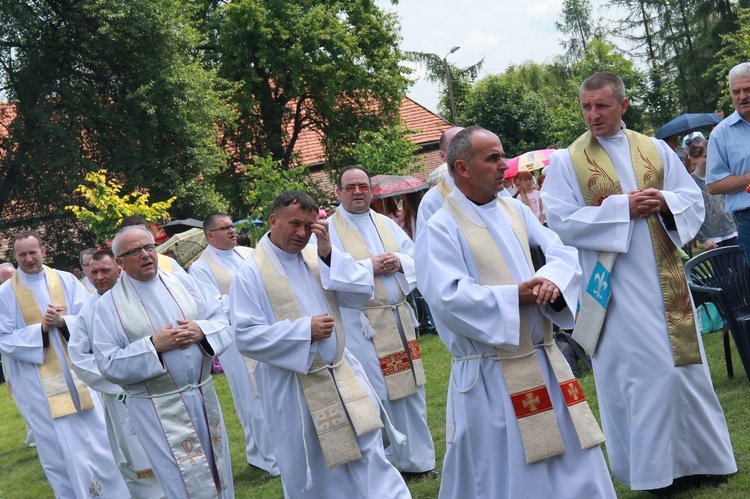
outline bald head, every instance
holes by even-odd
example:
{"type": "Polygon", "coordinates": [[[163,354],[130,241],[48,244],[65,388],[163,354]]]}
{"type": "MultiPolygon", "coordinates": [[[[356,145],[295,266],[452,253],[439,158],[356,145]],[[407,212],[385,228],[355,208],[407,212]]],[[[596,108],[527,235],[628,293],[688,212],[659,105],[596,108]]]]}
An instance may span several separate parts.
{"type": "Polygon", "coordinates": [[[12,263],[8,262],[3,262],[5,263],[0,264],[0,284],[11,278],[15,274],[16,270],[12,263]]]}
{"type": "Polygon", "coordinates": [[[447,153],[449,145],[455,135],[459,132],[465,128],[461,127],[452,127],[445,131],[441,136],[439,142],[439,152],[440,156],[443,161],[447,161],[447,153]]]}

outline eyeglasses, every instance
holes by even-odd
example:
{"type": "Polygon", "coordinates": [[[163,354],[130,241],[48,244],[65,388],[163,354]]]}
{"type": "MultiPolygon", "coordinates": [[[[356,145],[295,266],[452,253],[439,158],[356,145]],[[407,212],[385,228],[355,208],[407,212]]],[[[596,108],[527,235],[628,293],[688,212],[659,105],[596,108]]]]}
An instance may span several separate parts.
{"type": "Polygon", "coordinates": [[[154,244],[148,244],[143,246],[132,249],[121,254],[116,257],[121,258],[131,256],[139,256],[144,249],[148,253],[155,251],[156,245],[154,244]]]}
{"type": "Polygon", "coordinates": [[[364,193],[369,191],[370,189],[370,185],[366,184],[358,184],[356,185],[345,185],[344,189],[346,193],[351,194],[355,193],[357,189],[361,192],[364,193]]]}
{"type": "Polygon", "coordinates": [[[233,225],[229,225],[221,227],[214,229],[208,230],[208,232],[213,232],[217,231],[226,232],[235,228],[233,225]]]}

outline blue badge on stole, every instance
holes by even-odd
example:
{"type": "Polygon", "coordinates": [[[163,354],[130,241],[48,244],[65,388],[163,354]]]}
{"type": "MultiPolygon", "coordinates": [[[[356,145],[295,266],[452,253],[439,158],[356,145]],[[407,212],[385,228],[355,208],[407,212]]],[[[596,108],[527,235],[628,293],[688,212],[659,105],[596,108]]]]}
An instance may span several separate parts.
{"type": "Polygon", "coordinates": [[[598,260],[588,284],[586,292],[590,295],[600,304],[602,308],[606,309],[611,295],[610,280],[610,273],[598,260]]]}

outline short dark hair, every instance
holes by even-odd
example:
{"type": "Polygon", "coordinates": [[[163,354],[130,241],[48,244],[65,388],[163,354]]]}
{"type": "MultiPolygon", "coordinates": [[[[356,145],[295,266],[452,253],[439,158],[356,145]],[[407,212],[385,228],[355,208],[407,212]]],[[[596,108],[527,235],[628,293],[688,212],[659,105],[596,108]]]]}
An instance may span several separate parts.
{"type": "Polygon", "coordinates": [[[610,72],[598,72],[585,79],[581,84],[579,88],[579,94],[583,91],[594,91],[599,90],[605,87],[610,87],[616,100],[621,101],[626,97],[624,83],[620,77],[610,72]]]}
{"type": "Polygon", "coordinates": [[[25,230],[15,233],[11,244],[11,248],[13,248],[17,241],[25,239],[31,237],[35,238],[38,242],[41,249],[43,245],[42,239],[38,232],[31,230],[25,230]]]}
{"type": "Polygon", "coordinates": [[[471,138],[475,132],[487,130],[479,126],[470,126],[458,132],[450,142],[446,156],[447,163],[451,173],[455,178],[455,164],[457,160],[470,161],[473,155],[473,150],[471,138]]]}
{"type": "Polygon", "coordinates": [[[116,258],[113,252],[109,249],[101,249],[103,250],[98,250],[93,253],[91,257],[91,261],[98,261],[102,260],[107,257],[110,257],[114,263],[116,258]]]}
{"type": "Polygon", "coordinates": [[[368,179],[368,183],[371,183],[371,176],[369,172],[362,166],[358,165],[352,165],[346,167],[342,169],[338,176],[336,184],[339,189],[343,188],[342,179],[345,173],[352,170],[360,170],[365,173],[368,179]]]}
{"type": "Polygon", "coordinates": [[[147,221],[143,217],[134,215],[132,216],[128,216],[123,218],[120,225],[121,230],[124,227],[141,225],[148,226],[147,221]]]}
{"type": "Polygon", "coordinates": [[[271,212],[273,214],[278,214],[292,204],[298,204],[303,211],[312,212],[318,212],[318,205],[308,194],[300,191],[285,191],[277,196],[274,201],[271,212]]]}
{"type": "Polygon", "coordinates": [[[208,234],[208,231],[214,229],[217,219],[226,217],[231,219],[231,217],[227,214],[219,212],[214,212],[206,216],[203,221],[203,227],[204,233],[208,234]]]}

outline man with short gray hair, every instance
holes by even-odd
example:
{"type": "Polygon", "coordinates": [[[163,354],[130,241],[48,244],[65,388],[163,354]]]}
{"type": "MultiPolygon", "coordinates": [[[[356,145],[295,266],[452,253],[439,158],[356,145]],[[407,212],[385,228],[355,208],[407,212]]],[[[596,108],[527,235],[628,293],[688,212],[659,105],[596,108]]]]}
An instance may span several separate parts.
{"type": "Polygon", "coordinates": [[[232,343],[232,336],[222,308],[210,292],[202,288],[185,272],[161,272],[153,236],[145,228],[135,226],[122,228],[113,241],[112,250],[124,272],[114,287],[98,300],[94,319],[93,348],[98,368],[106,380],[123,388],[134,430],[151,461],[152,468],[167,497],[207,497],[232,498],[234,493],[228,444],[220,405],[210,377],[211,357],[222,353],[232,343]]]}
{"type": "Polygon", "coordinates": [[[96,292],[96,288],[92,282],[89,268],[90,260],[93,254],[97,252],[97,248],[90,247],[82,251],[79,258],[79,262],[81,266],[83,274],[83,279],[82,277],[81,282],[89,293],[92,294],[96,292]]]}
{"type": "Polygon", "coordinates": [[[750,194],[746,191],[750,183],[750,62],[744,62],[733,67],[729,73],[729,84],[732,101],[736,111],[718,124],[712,132],[709,139],[707,155],[706,188],[710,194],[725,194],[726,211],[733,213],[738,232],[739,244],[744,252],[746,262],[750,263],[750,194]]]}

